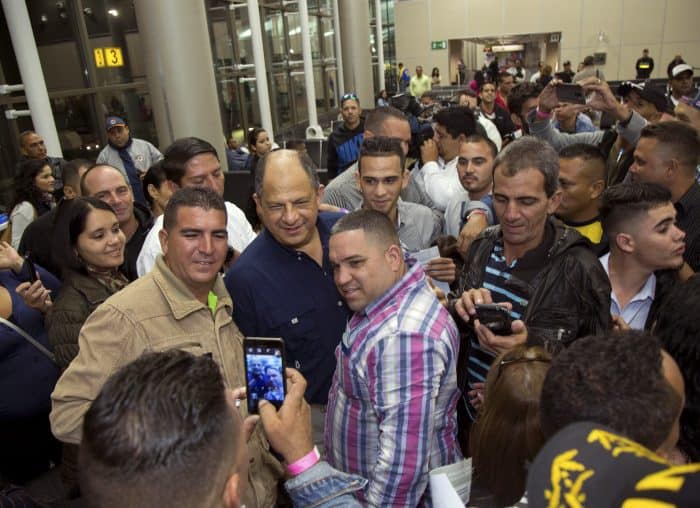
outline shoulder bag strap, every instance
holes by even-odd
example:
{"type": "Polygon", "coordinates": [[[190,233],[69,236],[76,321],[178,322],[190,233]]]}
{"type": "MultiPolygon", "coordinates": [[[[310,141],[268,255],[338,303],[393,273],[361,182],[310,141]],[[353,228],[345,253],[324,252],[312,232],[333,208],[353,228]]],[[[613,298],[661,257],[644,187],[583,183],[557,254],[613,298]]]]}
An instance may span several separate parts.
{"type": "Polygon", "coordinates": [[[0,324],[3,324],[10,328],[19,334],[43,354],[48,357],[51,361],[55,363],[55,358],[53,353],[22,329],[10,321],[0,317],[0,324]]]}

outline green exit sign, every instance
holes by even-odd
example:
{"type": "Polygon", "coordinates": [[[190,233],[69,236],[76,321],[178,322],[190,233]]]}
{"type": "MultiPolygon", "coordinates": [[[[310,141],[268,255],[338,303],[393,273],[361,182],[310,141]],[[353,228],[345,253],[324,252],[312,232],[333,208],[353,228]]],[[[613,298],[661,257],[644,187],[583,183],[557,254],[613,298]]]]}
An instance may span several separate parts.
{"type": "Polygon", "coordinates": [[[447,49],[447,41],[443,40],[444,41],[432,41],[431,44],[431,49],[434,50],[443,50],[447,49]]]}

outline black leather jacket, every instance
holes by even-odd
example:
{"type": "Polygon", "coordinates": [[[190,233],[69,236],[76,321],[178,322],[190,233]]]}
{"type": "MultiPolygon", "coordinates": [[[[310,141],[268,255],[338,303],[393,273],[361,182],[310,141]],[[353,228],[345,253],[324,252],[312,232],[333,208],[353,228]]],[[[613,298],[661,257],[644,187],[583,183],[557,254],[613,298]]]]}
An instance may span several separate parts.
{"type": "MultiPolygon", "coordinates": [[[[606,273],[584,237],[575,230],[550,217],[548,223],[544,241],[552,243],[539,267],[518,273],[517,266],[507,284],[515,288],[517,293],[525,295],[528,301],[523,320],[528,329],[528,345],[542,345],[554,354],[574,340],[584,336],[604,333],[611,328],[610,305],[611,287],[606,273]]],[[[482,288],[486,264],[496,242],[501,236],[500,226],[493,226],[485,230],[476,238],[471,246],[459,282],[458,290],[451,295],[455,298],[470,288],[482,288]]],[[[462,319],[454,314],[457,323],[462,319]]]]}

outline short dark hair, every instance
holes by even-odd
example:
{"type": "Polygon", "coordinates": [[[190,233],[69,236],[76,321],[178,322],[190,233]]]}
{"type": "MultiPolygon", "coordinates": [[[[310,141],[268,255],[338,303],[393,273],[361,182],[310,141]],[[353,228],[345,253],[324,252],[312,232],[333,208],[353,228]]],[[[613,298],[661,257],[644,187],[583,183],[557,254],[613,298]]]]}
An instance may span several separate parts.
{"type": "Polygon", "coordinates": [[[36,176],[42,171],[44,167],[52,167],[46,159],[28,159],[20,162],[19,169],[14,182],[14,198],[11,205],[10,212],[15,206],[24,201],[28,201],[36,210],[42,200],[43,192],[36,187],[35,180],[36,176]]]}
{"type": "Polygon", "coordinates": [[[67,201],[63,203],[57,213],[52,234],[52,258],[56,260],[64,276],[64,270],[69,269],[81,273],[87,273],[85,264],[77,254],[75,250],[78,238],[84,231],[89,214],[94,210],[108,211],[116,216],[115,212],[109,204],[97,198],[84,196],[67,201]]]}
{"type": "Polygon", "coordinates": [[[148,191],[148,186],[153,185],[157,190],[167,179],[163,167],[163,161],[162,159],[152,165],[147,171],[143,177],[141,182],[144,195],[150,207],[153,208],[154,204],[153,198],[148,191]]]}
{"type": "Polygon", "coordinates": [[[689,124],[679,121],[668,121],[648,125],[643,128],[640,135],[640,139],[645,138],[655,139],[661,145],[667,148],[672,158],[678,159],[681,165],[685,168],[688,175],[695,175],[700,156],[700,140],[697,130],[689,124]]]}
{"type": "Polygon", "coordinates": [[[299,151],[287,149],[285,150],[275,150],[264,155],[258,162],[255,169],[254,184],[254,190],[258,197],[262,196],[263,190],[263,184],[264,176],[268,166],[270,157],[278,157],[286,154],[296,158],[304,171],[307,175],[314,190],[319,188],[320,182],[317,171],[309,157],[302,157],[299,151]]]}
{"type": "Polygon", "coordinates": [[[643,331],[632,330],[624,332],[580,338],[555,358],[544,382],[540,407],[542,429],[547,439],[571,423],[589,421],[605,425],[654,451],[665,441],[679,412],[680,406],[680,397],[665,378],[663,373],[661,344],[656,338],[643,331]]]}
{"type": "Polygon", "coordinates": [[[225,387],[219,367],[207,356],[196,356],[180,350],[171,350],[166,352],[146,353],[122,368],[109,378],[85,415],[80,453],[80,483],[84,496],[95,506],[106,507],[127,506],[136,507],[159,506],[208,506],[207,500],[220,495],[236,460],[237,444],[236,422],[225,394],[225,387]]]}
{"type": "Polygon", "coordinates": [[[211,153],[219,160],[218,153],[212,144],[202,139],[195,137],[187,137],[176,140],[164,150],[163,168],[167,179],[175,183],[180,186],[186,171],[186,166],[190,159],[200,154],[211,153]]]}
{"type": "Polygon", "coordinates": [[[543,89],[541,85],[537,83],[524,82],[518,84],[512,88],[508,98],[508,107],[511,112],[521,118],[522,107],[528,99],[534,98],[538,98],[543,89]]]}
{"type": "Polygon", "coordinates": [[[133,190],[126,174],[121,171],[117,168],[108,164],[102,163],[96,163],[91,165],[82,176],[80,180],[81,195],[85,196],[90,195],[86,185],[86,181],[89,174],[95,170],[102,167],[110,169],[117,172],[121,175],[124,180],[125,184],[133,191],[133,190]]]}
{"type": "Polygon", "coordinates": [[[370,131],[376,135],[380,135],[384,122],[391,118],[393,118],[404,121],[408,123],[408,120],[406,116],[402,111],[390,106],[386,106],[382,107],[379,107],[372,110],[366,116],[364,125],[365,131],[370,131]]]}
{"type": "Polygon", "coordinates": [[[601,150],[595,145],[583,143],[577,143],[568,145],[560,149],[558,153],[560,159],[572,159],[579,158],[585,161],[596,161],[605,164],[605,158],[601,150]]]}
{"type": "Polygon", "coordinates": [[[358,172],[362,172],[362,157],[380,157],[399,156],[399,168],[403,172],[405,158],[401,142],[396,138],[380,136],[374,136],[369,138],[364,139],[359,151],[358,160],[358,172]]]}
{"type": "Polygon", "coordinates": [[[306,149],[306,143],[304,139],[298,138],[293,138],[285,141],[284,146],[285,148],[295,150],[299,150],[300,148],[305,149],[306,149]]]}
{"type": "Polygon", "coordinates": [[[645,213],[652,209],[672,203],[671,194],[669,190],[655,183],[647,183],[635,182],[633,183],[622,183],[606,189],[602,195],[601,206],[599,211],[602,228],[614,245],[613,236],[618,233],[623,232],[623,227],[637,222],[640,214],[645,213]]]}
{"type": "Polygon", "coordinates": [[[434,122],[444,127],[449,135],[455,139],[461,135],[466,137],[478,132],[476,118],[470,108],[465,106],[458,106],[440,110],[433,117],[434,122]]]}
{"type": "Polygon", "coordinates": [[[69,185],[78,191],[80,188],[80,174],[79,176],[80,169],[84,167],[88,168],[94,164],[87,159],[79,158],[70,161],[63,167],[62,174],[62,178],[64,185],[69,185]]]}
{"type": "Polygon", "coordinates": [[[472,134],[466,138],[465,143],[484,143],[488,145],[494,159],[494,161],[498,154],[498,148],[494,142],[489,138],[481,134],[472,134]]]}
{"type": "Polygon", "coordinates": [[[498,84],[501,84],[502,82],[503,81],[509,77],[513,78],[513,75],[506,71],[502,71],[498,73],[497,80],[498,84]]]}
{"type": "Polygon", "coordinates": [[[363,231],[366,235],[371,236],[383,246],[400,245],[398,234],[396,227],[386,215],[378,211],[367,209],[361,209],[352,212],[344,216],[335,223],[331,230],[331,235],[337,234],[349,231],[359,230],[363,231]]]}
{"type": "Polygon", "coordinates": [[[605,181],[607,174],[606,160],[604,155],[600,149],[595,145],[581,143],[577,143],[563,147],[559,151],[559,158],[566,160],[580,159],[584,164],[583,174],[592,182],[599,179],[605,181]]]}
{"type": "Polygon", "coordinates": [[[500,168],[504,176],[510,177],[515,176],[518,172],[529,169],[535,169],[541,172],[544,178],[544,189],[547,197],[552,197],[558,188],[559,164],[559,159],[558,155],[551,145],[545,141],[531,136],[526,136],[509,143],[497,156],[494,165],[494,175],[497,168],[500,168]]]}
{"type": "Polygon", "coordinates": [[[658,312],[658,318],[653,327],[653,333],[658,336],[664,348],[677,363],[684,379],[686,392],[686,402],[680,418],[680,431],[679,448],[689,456],[691,462],[700,462],[700,361],[700,321],[698,317],[700,313],[700,275],[694,275],[684,283],[676,284],[664,298],[658,312]]]}
{"type": "Polygon", "coordinates": [[[168,231],[172,229],[176,226],[178,212],[181,207],[186,207],[201,208],[205,210],[219,210],[223,212],[225,217],[227,218],[225,203],[222,197],[214,191],[208,188],[198,188],[182,188],[173,193],[166,206],[163,219],[163,228],[168,231]]]}

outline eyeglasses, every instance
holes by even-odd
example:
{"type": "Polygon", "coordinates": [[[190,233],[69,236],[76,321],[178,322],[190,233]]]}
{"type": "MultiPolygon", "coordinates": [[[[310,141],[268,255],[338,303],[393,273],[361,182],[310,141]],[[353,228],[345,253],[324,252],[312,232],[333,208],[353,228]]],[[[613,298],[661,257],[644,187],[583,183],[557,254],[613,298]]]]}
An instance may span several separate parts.
{"type": "Polygon", "coordinates": [[[342,94],[341,100],[341,104],[346,100],[351,99],[356,101],[360,101],[359,100],[355,92],[350,92],[343,95],[342,94]]]}
{"type": "Polygon", "coordinates": [[[551,363],[551,359],[544,357],[521,357],[523,358],[507,359],[501,360],[496,367],[497,369],[496,378],[497,380],[500,376],[503,368],[513,364],[522,363],[542,362],[543,363],[551,363]]]}

